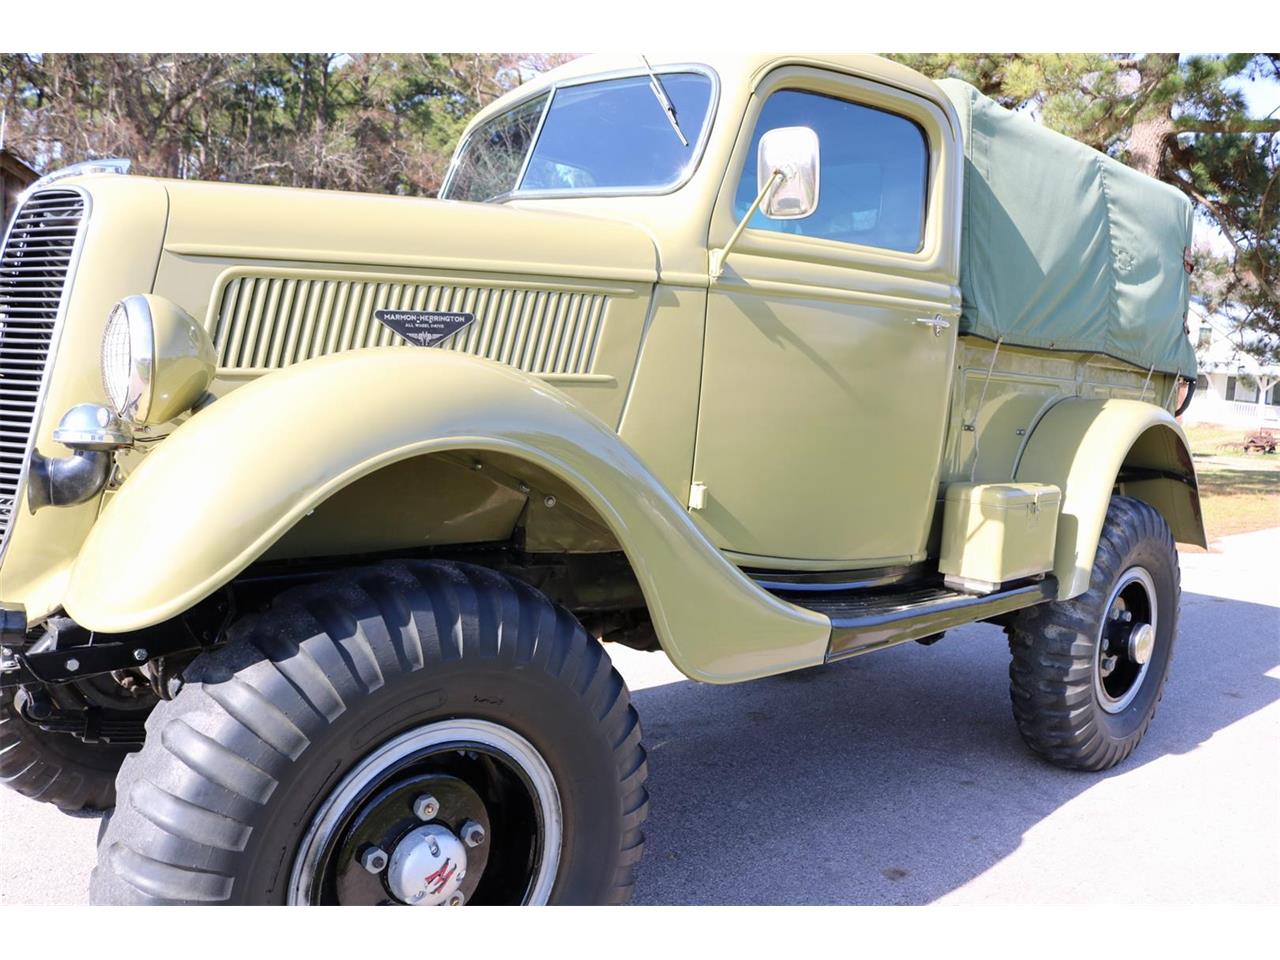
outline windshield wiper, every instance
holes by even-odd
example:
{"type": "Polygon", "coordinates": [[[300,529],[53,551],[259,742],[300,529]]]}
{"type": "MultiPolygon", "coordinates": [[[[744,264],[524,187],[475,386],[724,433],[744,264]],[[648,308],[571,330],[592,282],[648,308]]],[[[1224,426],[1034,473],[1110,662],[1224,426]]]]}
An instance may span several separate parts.
{"type": "Polygon", "coordinates": [[[667,117],[673,129],[683,146],[688,147],[689,143],[678,122],[676,110],[660,80],[653,70],[646,57],[641,53],[640,58],[645,66],[650,78],[650,88],[667,117]]]}

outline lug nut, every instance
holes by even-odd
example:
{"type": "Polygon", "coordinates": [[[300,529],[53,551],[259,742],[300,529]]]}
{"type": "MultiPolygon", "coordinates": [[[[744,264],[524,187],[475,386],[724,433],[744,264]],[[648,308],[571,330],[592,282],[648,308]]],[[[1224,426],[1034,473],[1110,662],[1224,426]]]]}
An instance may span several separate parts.
{"type": "Polygon", "coordinates": [[[465,904],[465,899],[462,893],[459,892],[452,895],[447,901],[447,905],[452,906],[461,906],[465,904]]]}
{"type": "Polygon", "coordinates": [[[386,868],[388,860],[387,855],[381,848],[374,846],[366,848],[360,856],[360,863],[365,870],[372,874],[377,874],[386,868]]]}
{"type": "Polygon", "coordinates": [[[477,822],[472,820],[468,820],[463,825],[460,831],[461,838],[467,846],[473,848],[478,846],[484,842],[486,837],[485,831],[482,825],[477,822]]]}
{"type": "Polygon", "coordinates": [[[439,804],[435,797],[428,794],[420,795],[414,802],[413,809],[414,814],[422,821],[429,821],[434,819],[439,813],[439,804]]]}
{"type": "Polygon", "coordinates": [[[135,648],[132,653],[134,659],[138,662],[145,662],[148,658],[148,652],[143,648],[135,648]]]}

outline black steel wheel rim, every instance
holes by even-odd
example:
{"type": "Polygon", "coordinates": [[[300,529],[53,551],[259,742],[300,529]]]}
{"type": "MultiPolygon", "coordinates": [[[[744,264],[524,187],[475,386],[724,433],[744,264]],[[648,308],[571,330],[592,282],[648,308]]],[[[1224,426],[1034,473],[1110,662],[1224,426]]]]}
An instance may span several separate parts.
{"type": "MultiPolygon", "coordinates": [[[[414,902],[395,881],[403,877],[389,866],[422,831],[424,823],[459,838],[465,824],[480,825],[485,840],[466,849],[464,857],[447,876],[452,892],[446,903],[491,904],[547,903],[558,867],[563,827],[558,790],[549,768],[533,745],[512,730],[487,721],[458,719],[428,724],[395,737],[360,760],[320,805],[295,853],[287,900],[292,904],[349,905],[395,905],[414,902]],[[438,800],[438,812],[425,820],[414,808],[422,796],[438,800]],[[385,852],[389,865],[374,871],[363,860],[371,849],[385,852]]],[[[451,850],[463,847],[450,839],[451,850]]]]}
{"type": "Polygon", "coordinates": [[[1115,714],[1127,709],[1138,695],[1149,669],[1153,655],[1149,650],[1145,658],[1134,657],[1134,632],[1145,626],[1158,639],[1158,614],[1154,578],[1143,566],[1133,566],[1122,574],[1113,588],[1100,626],[1093,667],[1095,697],[1104,711],[1115,714]]]}

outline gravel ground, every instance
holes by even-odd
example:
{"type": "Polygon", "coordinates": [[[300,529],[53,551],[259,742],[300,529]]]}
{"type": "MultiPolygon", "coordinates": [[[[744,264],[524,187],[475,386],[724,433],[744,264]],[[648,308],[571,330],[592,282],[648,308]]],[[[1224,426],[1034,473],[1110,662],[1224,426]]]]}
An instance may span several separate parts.
{"type": "MultiPolygon", "coordinates": [[[[1276,581],[1280,528],[1223,539],[1220,554],[1183,554],[1182,633],[1160,713],[1136,755],[1105,775],[1062,772],[1031,757],[1018,739],[1007,701],[1007,651],[1001,631],[984,625],[956,630],[930,649],[911,644],[837,665],[732,687],[701,686],[684,680],[659,656],[611,650],[634,692],[650,752],[652,812],[636,901],[651,904],[918,904],[938,902],[1053,903],[1280,903],[1280,584],[1276,581]]],[[[0,904],[84,904],[98,818],[73,818],[0,789],[0,904]]]]}

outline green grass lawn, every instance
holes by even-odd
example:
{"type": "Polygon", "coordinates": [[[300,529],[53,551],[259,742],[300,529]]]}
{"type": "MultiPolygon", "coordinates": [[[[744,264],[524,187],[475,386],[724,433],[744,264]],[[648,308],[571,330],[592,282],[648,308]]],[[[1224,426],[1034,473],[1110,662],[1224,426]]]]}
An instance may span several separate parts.
{"type": "Polygon", "coordinates": [[[1194,425],[1186,428],[1196,466],[1207,533],[1211,542],[1220,537],[1272,527],[1280,527],[1280,454],[1243,454],[1241,444],[1246,430],[1208,425],[1194,425]]]}

